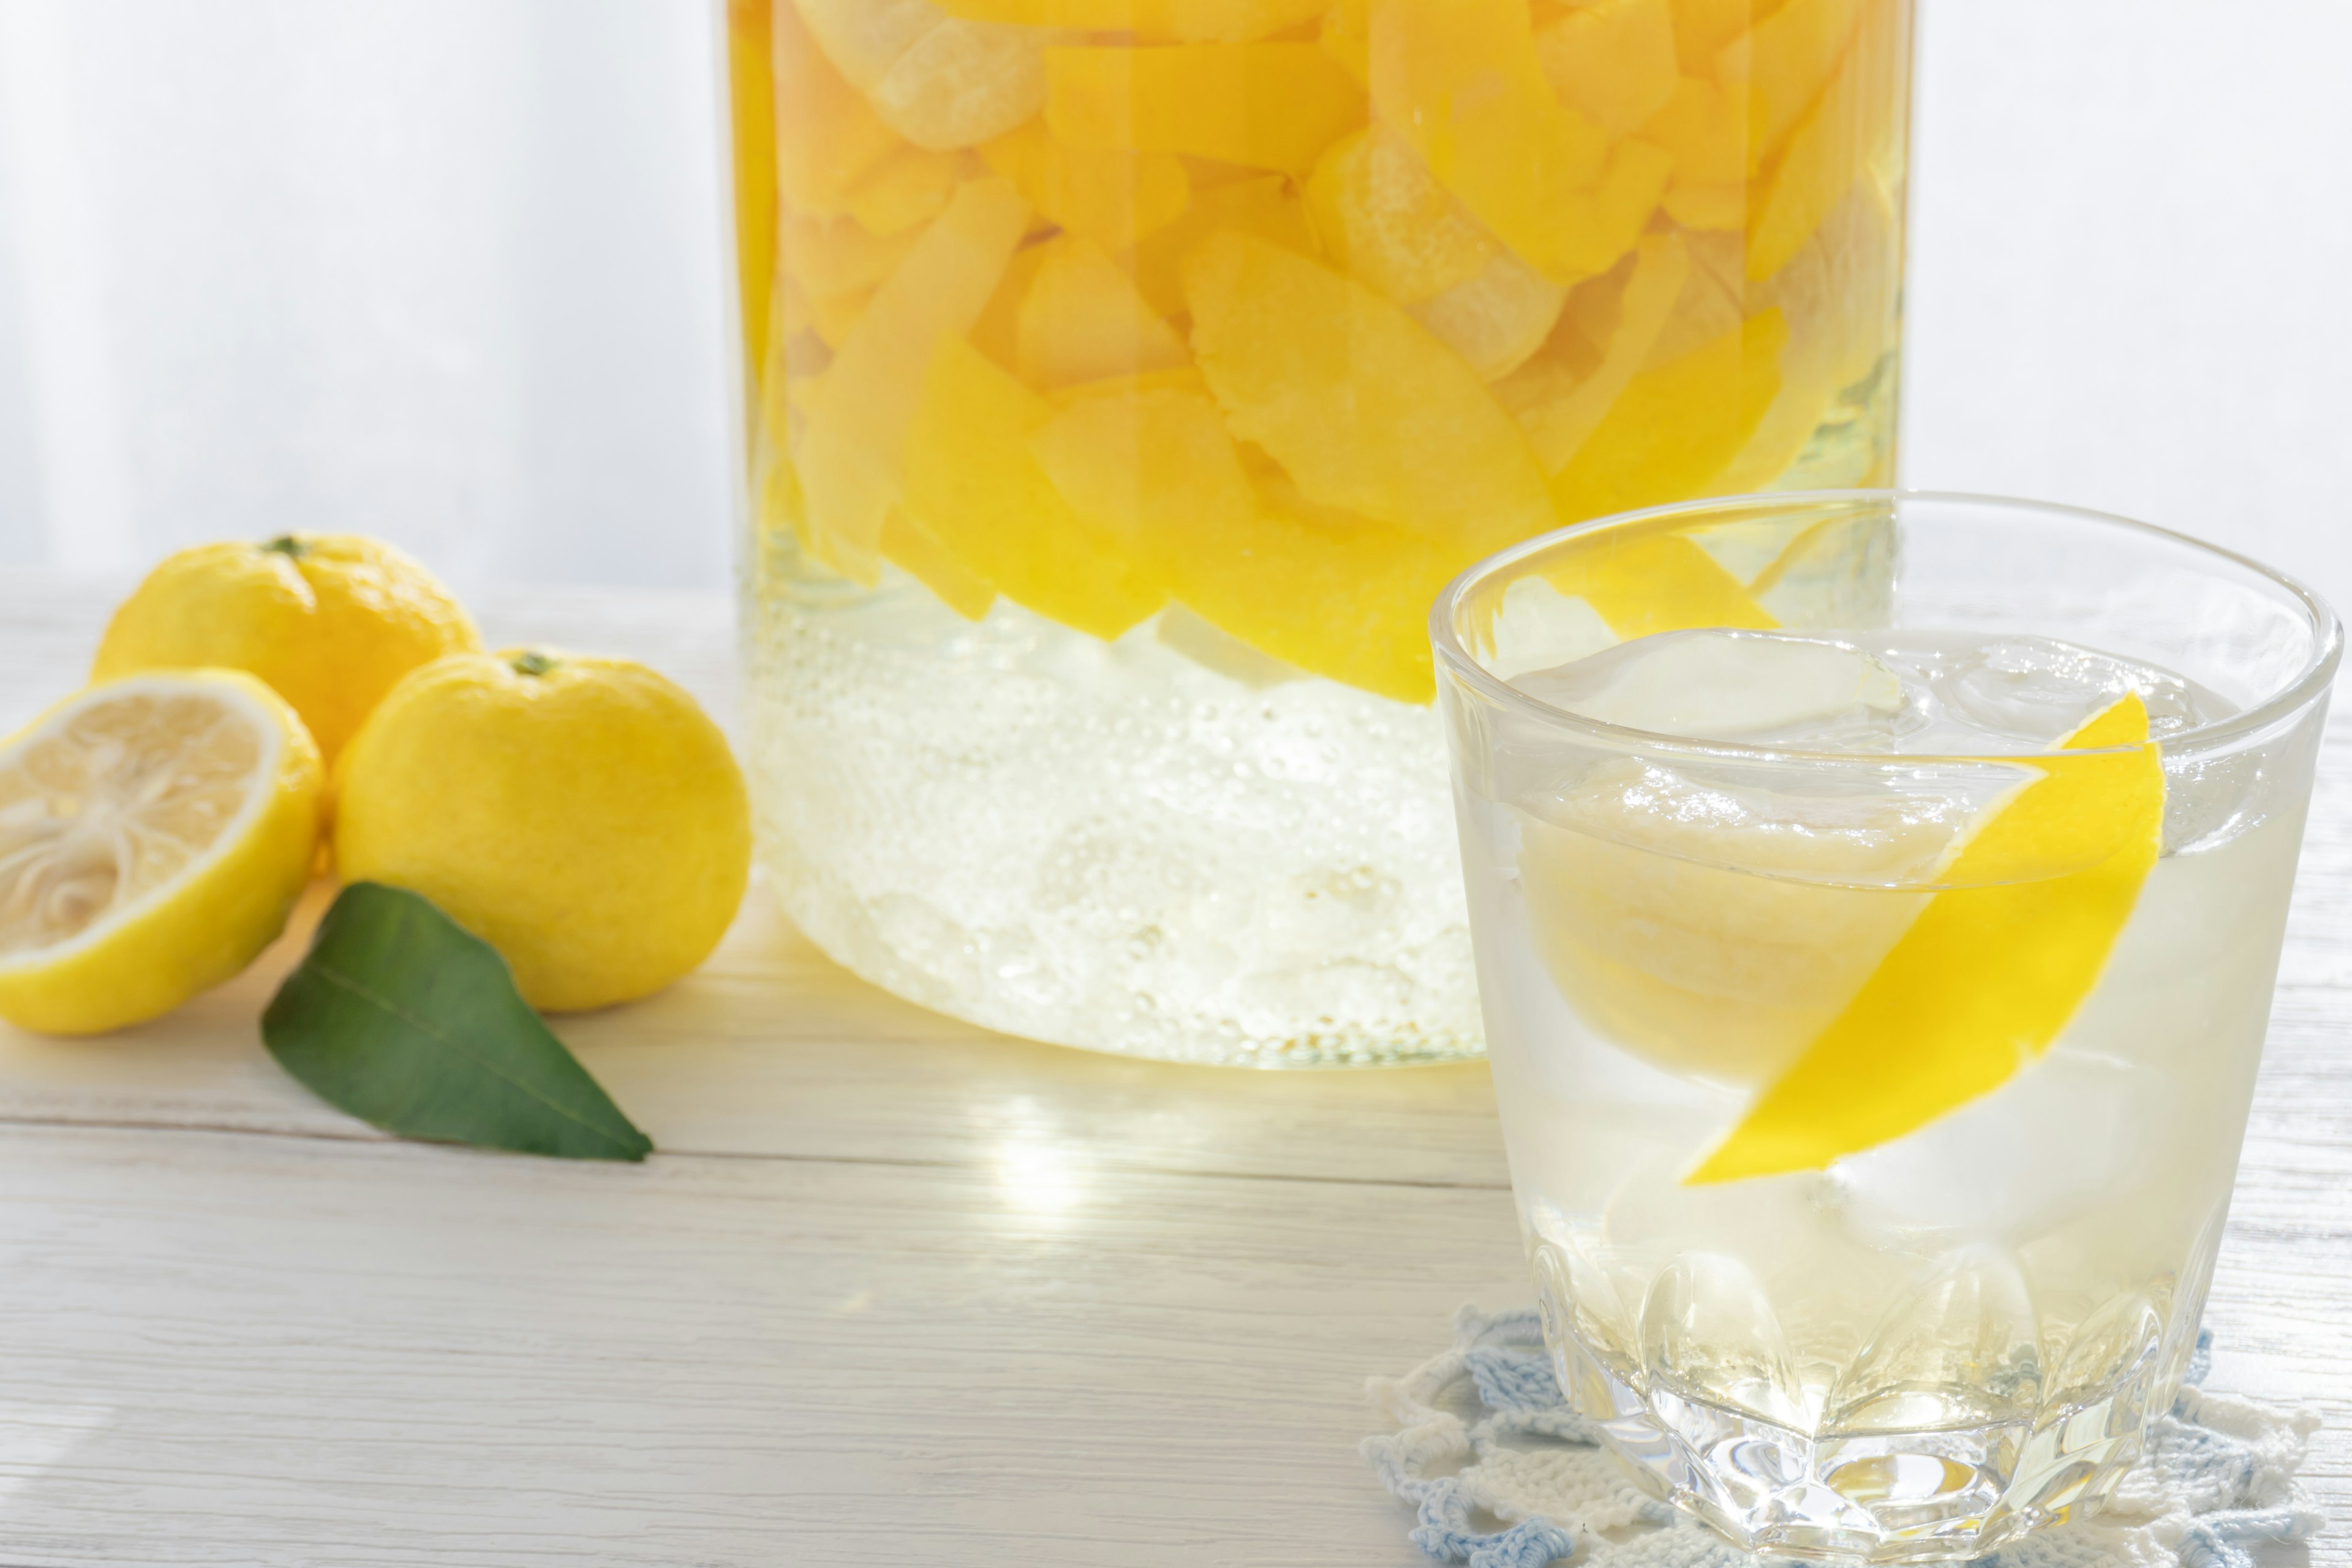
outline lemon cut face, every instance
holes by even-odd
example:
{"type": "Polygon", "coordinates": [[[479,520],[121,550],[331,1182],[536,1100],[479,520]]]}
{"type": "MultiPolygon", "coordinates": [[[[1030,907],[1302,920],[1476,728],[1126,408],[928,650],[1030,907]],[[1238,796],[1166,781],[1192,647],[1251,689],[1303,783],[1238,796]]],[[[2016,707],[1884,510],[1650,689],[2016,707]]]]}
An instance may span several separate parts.
{"type": "Polygon", "coordinates": [[[74,1034],[101,1031],[154,1016],[239,971],[278,934],[308,878],[316,837],[321,771],[317,749],[289,707],[260,681],[236,671],[199,670],[146,674],[89,689],[58,705],[0,746],[0,1017],[42,1031],[74,1034]]]}

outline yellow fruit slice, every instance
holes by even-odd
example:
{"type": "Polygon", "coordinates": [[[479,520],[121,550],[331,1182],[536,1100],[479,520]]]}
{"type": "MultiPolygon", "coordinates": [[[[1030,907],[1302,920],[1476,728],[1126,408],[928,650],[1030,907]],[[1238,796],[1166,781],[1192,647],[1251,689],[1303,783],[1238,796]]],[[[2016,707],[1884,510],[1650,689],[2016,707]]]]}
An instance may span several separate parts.
{"type": "Polygon", "coordinates": [[[884,77],[916,43],[942,24],[942,14],[925,0],[791,0],[812,36],[843,78],[862,92],[872,93],[884,77]]]}
{"type": "Polygon", "coordinates": [[[1738,234],[1710,233],[1683,235],[1692,263],[1683,289],[1642,368],[1657,370],[1710,344],[1717,344],[1738,332],[1749,311],[1747,280],[1743,273],[1744,243],[1738,234]]]}
{"type": "Polygon", "coordinates": [[[1326,255],[1343,270],[1401,305],[1412,305],[1469,281],[1494,259],[1498,246],[1429,172],[1409,142],[1384,128],[1371,127],[1343,139],[1326,153],[1305,185],[1306,201],[1326,255]]]}
{"type": "Polygon", "coordinates": [[[1507,252],[1497,253],[1477,274],[1444,292],[1407,308],[1410,315],[1455,353],[1482,380],[1495,381],[1519,366],[1537,352],[1557,323],[1568,293],[1507,252]]]}
{"type": "Polygon", "coordinates": [[[1056,139],[1041,121],[1033,121],[982,146],[980,153],[992,169],[1012,179],[1024,198],[1047,219],[1109,252],[1123,251],[1176,219],[1190,200],[1191,184],[1181,161],[1171,154],[1073,147],[1056,139]]]}
{"type": "Polygon", "coordinates": [[[1720,51],[1749,26],[1755,13],[1770,9],[1769,5],[1759,5],[1756,0],[1671,0],[1678,58],[1686,74],[1699,74],[1711,70],[1720,51]]]}
{"type": "Polygon", "coordinates": [[[1712,481],[1744,448],[1780,391],[1780,354],[1788,334],[1781,313],[1769,310],[1678,360],[1634,376],[1551,487],[1555,502],[1564,519],[1589,518],[1707,493],[1712,481]]]}
{"type": "Polygon", "coordinates": [[[1669,152],[1677,180],[1694,184],[1743,184],[1748,173],[1748,121],[1743,101],[1710,79],[1686,76],[1679,82],[1663,108],[1643,128],[1642,136],[1669,152]]]}
{"type": "Polygon", "coordinates": [[[887,238],[871,237],[856,220],[845,216],[824,224],[789,214],[783,243],[786,332],[803,326],[814,331],[829,348],[838,350],[870,304],[879,287],[920,236],[920,229],[909,229],[887,238]]]}
{"type": "Polygon", "coordinates": [[[1426,703],[1434,693],[1425,623],[1428,604],[1470,557],[1391,525],[1315,508],[1273,474],[1255,482],[1215,405],[1205,393],[1168,376],[1081,393],[1038,435],[1034,447],[1062,493],[1080,512],[1167,578],[1176,601],[1227,636],[1299,669],[1407,702],[1426,703]]]}
{"type": "Polygon", "coordinates": [[[2095,986],[2159,852],[2166,784],[2143,704],[2135,694],[2120,700],[2069,737],[2063,747],[2095,754],[2051,760],[1966,843],[1940,881],[1959,884],[1936,893],[1832,1023],[1753,1104],[1734,1131],[1685,1180],[1697,1184],[1813,1169],[1900,1137],[2000,1085],[2054,1041],[2095,986]]]}
{"type": "Polygon", "coordinates": [[[920,236],[912,230],[884,237],[875,236],[846,216],[826,220],[794,213],[786,215],[780,241],[786,272],[809,297],[815,297],[873,289],[887,279],[920,236]]]}
{"type": "Polygon", "coordinates": [[[1748,141],[1751,165],[1759,165],[1818,95],[1843,56],[1866,0],[1790,0],[1718,57],[1718,77],[1746,83],[1750,127],[1748,141]]]}
{"type": "Polygon", "coordinates": [[[967,335],[971,342],[1004,369],[1019,370],[1019,320],[1022,308],[1039,268],[1055,251],[1050,242],[1034,242],[1015,252],[1002,272],[997,287],[967,335]]]}
{"type": "Polygon", "coordinates": [[[225,669],[146,673],[91,687],[55,706],[0,746],[0,1016],[28,1028],[69,1035],[103,1031],[156,1016],[241,970],[278,935],[312,870],[323,772],[317,750],[289,705],[252,676],[225,669]]]}
{"type": "MultiPolygon", "coordinates": [[[[1597,337],[1597,355],[1579,363],[1550,363],[1540,358],[1497,389],[1521,427],[1546,474],[1557,474],[1568,466],[1645,363],[1683,289],[1690,267],[1688,249],[1682,237],[1670,235],[1643,240],[1615,305],[1614,320],[1562,321],[1560,331],[1577,331],[1583,342],[1571,346],[1590,352],[1597,337]]],[[[1585,289],[1596,288],[1600,280],[1581,288],[1569,308],[1571,317],[1579,316],[1585,289]]]]}
{"type": "Polygon", "coordinates": [[[1095,246],[1072,235],[1049,242],[1016,316],[1016,354],[1021,375],[1034,387],[1049,390],[1087,382],[1182,366],[1189,359],[1182,339],[1149,306],[1129,278],[1095,246]]]}
{"type": "Polygon", "coordinates": [[[1197,375],[1135,378],[1083,389],[1036,434],[1032,449],[1059,492],[1076,511],[1155,574],[1165,574],[1171,562],[1192,552],[1195,533],[1220,540],[1247,530],[1257,514],[1256,494],[1222,418],[1197,375]]]}
{"type": "Polygon", "coordinates": [[[808,31],[793,0],[772,0],[772,87],[775,119],[772,140],[776,184],[784,201],[806,213],[828,217],[845,211],[848,194],[902,143],[899,137],[879,120],[862,94],[839,74],[808,31]]]}
{"type": "Polygon", "coordinates": [[[1119,542],[1087,521],[1064,500],[1031,452],[1032,442],[1054,416],[1051,405],[959,337],[943,342],[920,385],[920,405],[906,443],[905,510],[968,573],[991,584],[1004,596],[1042,616],[1108,641],[1151,615],[1165,599],[1165,591],[1139,571],[1119,542]]]}
{"type": "Polygon", "coordinates": [[[1738,183],[1696,183],[1685,181],[1670,185],[1661,204],[1668,217],[1685,228],[1696,230],[1739,231],[1745,228],[1748,214],[1748,187],[1738,183]]]}
{"type": "Polygon", "coordinates": [[[1658,532],[1603,539],[1548,569],[1544,577],[1566,596],[1584,600],[1621,641],[1668,631],[1701,628],[1771,629],[1779,624],[1713,556],[1681,531],[1658,532]]]}
{"type": "Polygon", "coordinates": [[[1537,49],[1547,76],[1564,104],[1616,134],[1633,133],[1667,103],[1680,81],[1672,11],[1667,0],[1594,0],[1544,26],[1537,34],[1537,49]]]}
{"type": "Polygon", "coordinates": [[[1055,134],[1074,145],[1181,153],[1304,176],[1327,147],[1365,119],[1364,94],[1346,71],[1318,46],[1308,43],[1247,43],[1135,47],[1062,47],[1046,50],[1046,121],[1055,134]]]}
{"type": "Polygon", "coordinates": [[[1605,270],[1638,234],[1643,209],[1613,251],[1600,257],[1615,235],[1600,233],[1594,195],[1611,155],[1608,132],[1559,102],[1544,71],[1525,0],[1373,0],[1367,20],[1371,103],[1382,122],[1409,140],[1432,173],[1475,218],[1544,275],[1563,285],[1605,270]]]}
{"type": "Polygon", "coordinates": [[[1323,14],[1330,0],[935,0],[939,8],[951,16],[1036,27],[1129,32],[1150,40],[1172,39],[1182,42],[1243,42],[1267,37],[1313,21],[1323,14]]]}
{"type": "Polygon", "coordinates": [[[1190,206],[1172,225],[1143,240],[1130,258],[1135,284],[1154,310],[1166,317],[1186,310],[1182,286],[1182,264],[1192,249],[1212,233],[1230,232],[1255,237],[1311,258],[1320,254],[1317,237],[1292,181],[1278,175],[1255,174],[1245,180],[1209,189],[1199,188],[1190,206]]]}
{"type": "Polygon", "coordinates": [[[1370,29],[1372,0],[1334,0],[1323,16],[1318,34],[1318,43],[1361,88],[1370,90],[1370,29]]]}
{"type": "Polygon", "coordinates": [[[1359,283],[1278,245],[1227,232],[1211,237],[1192,252],[1184,273],[1196,358],[1236,435],[1270,451],[1315,502],[1395,524],[1448,543],[1493,546],[1542,531],[1552,520],[1542,476],[1518,429],[1468,366],[1398,307],[1359,283]]]}
{"type": "Polygon", "coordinates": [[[984,309],[1027,222],[1027,209],[1008,180],[992,177],[967,183],[884,285],[824,374],[793,456],[818,552],[834,569],[869,584],[876,580],[882,525],[902,490],[902,448],[923,393],[924,378],[942,342],[961,338],[984,309]]]}
{"type": "Polygon", "coordinates": [[[1238,527],[1219,520],[1188,530],[1173,543],[1174,594],[1184,605],[1223,632],[1301,669],[1402,702],[1426,705],[1435,694],[1426,625],[1429,605],[1449,580],[1475,557],[1409,531],[1366,518],[1349,518],[1281,493],[1264,494],[1256,518],[1238,527]]]}
{"type": "Polygon", "coordinates": [[[815,295],[796,291],[787,316],[804,315],[806,323],[830,349],[841,350],[872,302],[877,290],[868,287],[837,294],[815,295]]]}
{"type": "Polygon", "coordinates": [[[1717,479],[1716,488],[1727,493],[1764,489],[1794,461],[1811,440],[1835,394],[1869,374],[1893,338],[1896,306],[1892,216],[1887,198],[1872,179],[1857,183],[1793,258],[1761,289],[1761,297],[1783,311],[1791,331],[1781,355],[1781,385],[1775,401],[1738,457],[1717,479]]]}
{"type": "Polygon", "coordinates": [[[1909,8],[1886,0],[1866,0],[1864,15],[1837,74],[1789,137],[1787,148],[1767,174],[1749,223],[1747,274],[1752,280],[1771,278],[1786,266],[1864,173],[1871,160],[1883,154],[1899,121],[1907,72],[1909,8]]]}
{"type": "Polygon", "coordinates": [[[841,197],[842,209],[875,236],[893,236],[933,218],[945,209],[964,168],[962,161],[956,154],[930,152],[900,143],[841,197]]]}
{"type": "Polygon", "coordinates": [[[975,146],[1008,132],[1034,115],[1044,103],[1043,37],[1027,29],[949,17],[915,39],[871,88],[871,101],[881,119],[915,145],[936,152],[975,146]]]}

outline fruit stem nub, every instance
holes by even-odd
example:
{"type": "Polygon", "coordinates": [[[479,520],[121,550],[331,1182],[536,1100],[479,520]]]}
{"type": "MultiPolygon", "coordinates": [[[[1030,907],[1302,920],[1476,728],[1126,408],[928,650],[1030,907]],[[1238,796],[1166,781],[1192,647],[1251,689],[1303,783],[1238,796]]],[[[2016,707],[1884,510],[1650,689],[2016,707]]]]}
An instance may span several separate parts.
{"type": "Polygon", "coordinates": [[[511,667],[518,674],[533,677],[543,676],[554,668],[560,661],[535,649],[520,654],[510,661],[511,667]]]}
{"type": "Polygon", "coordinates": [[[260,547],[265,551],[279,552],[291,557],[299,557],[307,552],[308,545],[293,534],[282,534],[268,541],[260,547]]]}

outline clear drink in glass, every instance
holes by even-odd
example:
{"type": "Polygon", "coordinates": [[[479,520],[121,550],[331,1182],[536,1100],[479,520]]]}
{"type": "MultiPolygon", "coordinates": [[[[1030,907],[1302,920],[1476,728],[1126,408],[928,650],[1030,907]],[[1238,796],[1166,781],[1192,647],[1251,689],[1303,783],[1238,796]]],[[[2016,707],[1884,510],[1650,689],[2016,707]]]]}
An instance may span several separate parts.
{"type": "Polygon", "coordinates": [[[1465,574],[1433,616],[1489,1047],[1524,1235],[1562,1385],[1643,1481],[1745,1545],[1779,1553],[1890,1561],[1967,1557],[2099,1505],[2172,1397],[2189,1352],[2226,1212],[2269,1006],[2339,631],[2329,610],[2290,580],[2177,535],[2089,512],[1968,497],[1879,493],[1704,501],[1593,523],[1518,547],[1465,574]]]}

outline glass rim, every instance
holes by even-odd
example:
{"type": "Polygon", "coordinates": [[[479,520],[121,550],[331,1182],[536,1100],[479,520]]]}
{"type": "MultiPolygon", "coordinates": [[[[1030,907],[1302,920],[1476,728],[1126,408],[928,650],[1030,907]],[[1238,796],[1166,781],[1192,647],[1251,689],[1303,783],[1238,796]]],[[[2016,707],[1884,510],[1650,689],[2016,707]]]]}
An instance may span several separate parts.
{"type": "MultiPolygon", "coordinates": [[[[2200,554],[2243,568],[2285,591],[2310,616],[2317,647],[2294,677],[2262,701],[2229,717],[2153,739],[2161,754],[2216,749],[2282,721],[2321,695],[2333,679],[2343,651],[2343,627],[2332,606],[2297,578],[2238,552],[2178,531],[2091,508],[1985,493],[1896,488],[1746,492],[1688,500],[1608,514],[1568,525],[1521,541],[1472,564],[1447,583],[1432,605],[1427,626],[1437,662],[1465,684],[1500,705],[1548,724],[1630,749],[1719,762],[1910,768],[2013,761],[2060,754],[2053,751],[1962,754],[1831,752],[1690,739],[1591,719],[1542,701],[1487,671],[1463,644],[1454,628],[1454,614],[1470,591],[1485,580],[1576,536],[1662,519],[1712,510],[1765,511],[1830,504],[1918,501],[1963,504],[2068,517],[2185,545],[2200,554]]],[[[2084,756],[2138,751],[2147,742],[2063,752],[2084,756]]]]}

